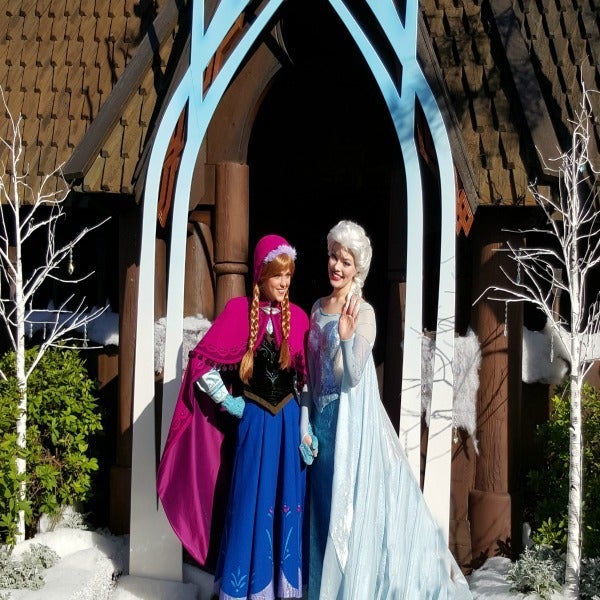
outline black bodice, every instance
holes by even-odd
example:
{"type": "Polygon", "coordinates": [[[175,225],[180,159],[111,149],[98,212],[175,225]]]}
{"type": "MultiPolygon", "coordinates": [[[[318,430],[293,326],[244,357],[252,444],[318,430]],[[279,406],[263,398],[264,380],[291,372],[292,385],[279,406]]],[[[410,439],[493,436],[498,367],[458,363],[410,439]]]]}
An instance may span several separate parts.
{"type": "Polygon", "coordinates": [[[244,395],[262,406],[271,412],[276,413],[294,396],[295,382],[295,372],[291,369],[281,369],[279,365],[280,352],[273,339],[266,335],[258,349],[254,358],[253,375],[245,389],[244,395]]]}

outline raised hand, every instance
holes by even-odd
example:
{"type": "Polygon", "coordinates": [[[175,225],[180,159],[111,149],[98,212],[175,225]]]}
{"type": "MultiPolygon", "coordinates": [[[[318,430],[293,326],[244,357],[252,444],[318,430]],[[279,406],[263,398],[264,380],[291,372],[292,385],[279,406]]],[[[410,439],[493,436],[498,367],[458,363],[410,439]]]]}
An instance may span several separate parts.
{"type": "Polygon", "coordinates": [[[338,326],[338,332],[341,340],[348,340],[353,336],[356,330],[358,320],[358,316],[360,308],[361,299],[358,295],[352,294],[348,302],[344,305],[338,326]]]}

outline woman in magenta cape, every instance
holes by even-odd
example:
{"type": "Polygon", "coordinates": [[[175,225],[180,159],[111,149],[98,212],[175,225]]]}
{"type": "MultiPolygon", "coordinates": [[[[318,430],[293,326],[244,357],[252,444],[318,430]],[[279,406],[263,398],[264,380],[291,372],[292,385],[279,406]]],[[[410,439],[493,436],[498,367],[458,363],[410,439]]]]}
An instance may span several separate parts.
{"type": "Polygon", "coordinates": [[[158,492],[168,519],[185,548],[198,563],[211,569],[216,560],[215,590],[223,600],[247,598],[300,598],[306,577],[303,567],[303,524],[305,493],[305,467],[300,454],[300,413],[298,393],[305,381],[305,341],[309,319],[304,311],[289,301],[289,287],[295,264],[295,250],[279,235],[267,235],[259,241],[255,249],[252,298],[240,297],[231,300],[190,355],[158,473],[158,492]]]}

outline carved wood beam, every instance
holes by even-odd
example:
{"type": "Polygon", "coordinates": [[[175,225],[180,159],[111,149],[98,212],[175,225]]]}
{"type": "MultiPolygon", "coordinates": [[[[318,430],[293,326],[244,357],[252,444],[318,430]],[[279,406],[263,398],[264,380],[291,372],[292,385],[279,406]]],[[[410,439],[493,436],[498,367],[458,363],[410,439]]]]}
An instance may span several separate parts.
{"type": "Polygon", "coordinates": [[[470,210],[473,214],[480,202],[477,181],[462,135],[460,124],[453,107],[444,79],[443,73],[436,56],[425,23],[420,13],[418,21],[417,53],[420,65],[430,86],[436,95],[447,129],[452,149],[452,156],[455,167],[460,177],[466,198],[470,206],[470,210]]]}

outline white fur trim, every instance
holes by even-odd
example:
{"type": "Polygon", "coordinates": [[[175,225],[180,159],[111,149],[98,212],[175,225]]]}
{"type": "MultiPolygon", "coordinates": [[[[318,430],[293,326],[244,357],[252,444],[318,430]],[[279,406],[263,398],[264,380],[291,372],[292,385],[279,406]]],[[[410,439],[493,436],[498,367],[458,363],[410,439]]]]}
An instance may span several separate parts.
{"type": "Polygon", "coordinates": [[[274,260],[278,255],[285,254],[289,256],[295,261],[296,259],[296,249],[288,245],[282,244],[270,251],[265,257],[262,262],[264,263],[268,263],[274,260]]]}

